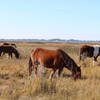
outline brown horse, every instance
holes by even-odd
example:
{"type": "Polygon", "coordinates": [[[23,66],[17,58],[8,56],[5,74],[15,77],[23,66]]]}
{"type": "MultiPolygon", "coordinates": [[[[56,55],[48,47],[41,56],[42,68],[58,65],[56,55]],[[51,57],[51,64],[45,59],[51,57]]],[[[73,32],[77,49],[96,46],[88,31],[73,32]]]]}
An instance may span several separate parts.
{"type": "Polygon", "coordinates": [[[53,73],[50,74],[50,79],[53,77],[57,69],[58,71],[58,75],[59,77],[61,73],[64,67],[65,67],[71,71],[74,78],[74,79],[82,77],[81,76],[81,71],[80,67],[77,66],[77,65],[72,58],[67,55],[64,51],[60,49],[56,50],[49,50],[41,48],[37,48],[34,50],[32,50],[31,55],[29,62],[29,75],[31,75],[33,67],[34,69],[35,75],[37,75],[37,71],[38,65],[40,65],[39,68],[44,69],[45,67],[48,68],[52,68],[53,72],[53,73]]]}
{"type": "Polygon", "coordinates": [[[7,53],[12,59],[12,54],[14,54],[17,59],[18,59],[20,55],[18,51],[13,47],[8,45],[4,46],[0,46],[0,57],[2,53],[4,54],[7,53]]]}

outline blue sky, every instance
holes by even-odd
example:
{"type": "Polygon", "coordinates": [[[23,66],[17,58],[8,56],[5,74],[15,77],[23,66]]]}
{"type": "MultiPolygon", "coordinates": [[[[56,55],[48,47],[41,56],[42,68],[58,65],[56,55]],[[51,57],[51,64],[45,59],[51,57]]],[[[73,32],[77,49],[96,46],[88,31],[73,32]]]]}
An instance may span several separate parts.
{"type": "Polygon", "coordinates": [[[34,38],[41,39],[49,39],[53,38],[68,39],[90,40],[100,40],[100,0],[0,0],[0,38],[10,38],[19,39],[26,38],[36,39],[34,38]]]}

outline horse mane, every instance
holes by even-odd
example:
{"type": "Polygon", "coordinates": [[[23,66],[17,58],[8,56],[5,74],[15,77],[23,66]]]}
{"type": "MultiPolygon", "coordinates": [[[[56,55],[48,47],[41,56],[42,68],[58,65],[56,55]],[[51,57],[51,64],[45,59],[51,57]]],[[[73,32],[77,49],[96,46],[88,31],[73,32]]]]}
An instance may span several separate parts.
{"type": "Polygon", "coordinates": [[[63,60],[66,68],[72,71],[76,72],[79,67],[77,65],[73,59],[66,53],[64,53],[66,52],[60,49],[57,50],[62,53],[63,57],[63,60]]]}

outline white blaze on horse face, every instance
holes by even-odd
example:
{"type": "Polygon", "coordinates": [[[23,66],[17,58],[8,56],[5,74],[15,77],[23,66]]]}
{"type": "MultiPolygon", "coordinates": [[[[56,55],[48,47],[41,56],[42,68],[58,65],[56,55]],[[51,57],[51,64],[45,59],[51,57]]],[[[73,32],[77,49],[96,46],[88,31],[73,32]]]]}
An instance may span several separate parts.
{"type": "Polygon", "coordinates": [[[93,46],[94,48],[93,56],[95,56],[95,57],[99,54],[99,50],[100,46],[99,45],[95,45],[93,46]]]}

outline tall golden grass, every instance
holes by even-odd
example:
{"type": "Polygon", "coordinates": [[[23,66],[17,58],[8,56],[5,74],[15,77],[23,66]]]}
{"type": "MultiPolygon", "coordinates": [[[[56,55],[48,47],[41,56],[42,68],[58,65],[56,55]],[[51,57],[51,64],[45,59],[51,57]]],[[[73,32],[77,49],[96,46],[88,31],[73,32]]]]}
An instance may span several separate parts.
{"type": "MultiPolygon", "coordinates": [[[[0,57],[0,100],[100,100],[100,65],[96,63],[95,64],[93,67],[92,60],[93,59],[86,59],[85,62],[86,66],[83,66],[79,61],[79,48],[81,44],[73,43],[33,43],[17,42],[17,48],[21,55],[21,57],[19,60],[14,57],[12,58],[14,59],[8,59],[7,55],[0,57]],[[82,78],[83,79],[74,81],[71,76],[71,72],[66,69],[63,70],[62,75],[60,78],[55,78],[51,80],[47,79],[50,73],[49,71],[44,78],[39,78],[41,77],[35,78],[34,76],[34,72],[31,77],[28,74],[28,62],[31,50],[37,47],[41,47],[49,49],[55,49],[60,48],[66,51],[75,61],[79,66],[81,64],[82,74],[82,78]]],[[[100,62],[100,60],[98,57],[98,61],[100,62]]]]}

